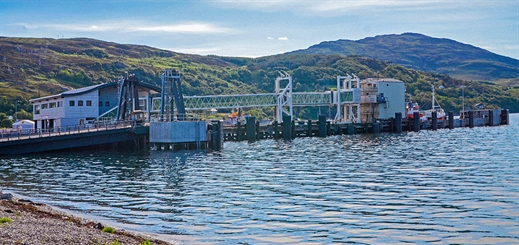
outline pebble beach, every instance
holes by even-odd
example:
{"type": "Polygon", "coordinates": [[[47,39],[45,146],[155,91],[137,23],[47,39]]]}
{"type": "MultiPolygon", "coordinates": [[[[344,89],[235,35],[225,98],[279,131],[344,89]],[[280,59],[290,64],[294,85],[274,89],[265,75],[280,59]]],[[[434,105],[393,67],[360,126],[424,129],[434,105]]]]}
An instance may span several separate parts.
{"type": "Polygon", "coordinates": [[[0,244],[25,244],[30,245],[39,244],[44,245],[49,244],[74,244],[97,245],[162,245],[179,244],[174,242],[163,241],[153,237],[114,228],[112,233],[106,232],[109,228],[104,230],[105,226],[98,222],[75,216],[69,214],[55,209],[45,204],[32,202],[33,201],[18,198],[9,193],[2,193],[0,188],[0,195],[2,195],[0,202],[0,244]]]}

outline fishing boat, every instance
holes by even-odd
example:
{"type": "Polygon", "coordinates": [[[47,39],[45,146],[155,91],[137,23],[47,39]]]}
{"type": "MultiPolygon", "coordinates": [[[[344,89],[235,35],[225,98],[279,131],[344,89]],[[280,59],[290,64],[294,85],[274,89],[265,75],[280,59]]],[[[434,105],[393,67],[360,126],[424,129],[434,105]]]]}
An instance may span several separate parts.
{"type": "Polygon", "coordinates": [[[427,119],[420,110],[418,103],[415,103],[410,100],[406,103],[406,117],[408,120],[414,118],[414,113],[417,112],[419,113],[420,121],[424,121],[427,120],[427,119]]]}
{"type": "Polygon", "coordinates": [[[427,119],[428,120],[432,120],[432,113],[435,112],[437,113],[437,120],[439,121],[443,121],[445,118],[445,113],[437,101],[435,97],[435,88],[436,87],[432,86],[432,94],[431,109],[425,111],[425,116],[427,119]]]}

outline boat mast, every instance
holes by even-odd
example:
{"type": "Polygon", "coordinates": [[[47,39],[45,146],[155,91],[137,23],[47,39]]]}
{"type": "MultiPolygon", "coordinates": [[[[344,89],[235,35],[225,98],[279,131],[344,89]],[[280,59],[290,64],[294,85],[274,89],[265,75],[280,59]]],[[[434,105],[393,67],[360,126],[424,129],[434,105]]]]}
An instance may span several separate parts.
{"type": "Polygon", "coordinates": [[[435,87],[433,83],[432,88],[432,110],[435,110],[435,87]]]}

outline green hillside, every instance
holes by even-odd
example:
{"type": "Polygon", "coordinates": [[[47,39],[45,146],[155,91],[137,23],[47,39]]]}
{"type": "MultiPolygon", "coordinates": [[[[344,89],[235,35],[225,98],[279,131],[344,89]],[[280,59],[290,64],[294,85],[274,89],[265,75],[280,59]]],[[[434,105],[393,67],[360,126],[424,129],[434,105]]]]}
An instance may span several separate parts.
{"type": "Polygon", "coordinates": [[[359,55],[379,59],[401,65],[412,69],[449,75],[460,79],[469,80],[492,81],[503,79],[513,79],[519,77],[519,60],[495,54],[483,49],[448,39],[440,38],[433,38],[421,34],[411,33],[405,33],[400,35],[382,35],[363,39],[355,41],[347,40],[328,41],[312,46],[307,49],[294,51],[289,53],[296,54],[328,54],[359,55]]]}
{"type": "MultiPolygon", "coordinates": [[[[295,91],[321,91],[335,88],[336,75],[355,74],[361,78],[374,77],[389,77],[399,79],[406,83],[408,93],[426,109],[431,95],[431,80],[436,86],[443,85],[445,89],[437,90],[438,100],[446,110],[458,111],[461,107],[461,92],[460,85],[467,85],[465,92],[465,104],[467,108],[477,103],[483,103],[489,108],[507,108],[514,112],[519,111],[519,95],[513,86],[458,80],[446,75],[440,75],[413,70],[397,64],[359,56],[328,55],[316,54],[289,54],[255,58],[206,56],[182,54],[139,45],[128,45],[83,38],[72,39],[9,38],[0,36],[0,113],[12,115],[18,103],[17,109],[31,112],[32,108],[28,103],[29,99],[58,93],[74,88],[115,81],[121,78],[127,73],[134,73],[140,81],[156,85],[160,84],[160,73],[167,68],[175,68],[181,70],[183,91],[188,95],[228,94],[270,92],[274,90],[274,81],[281,70],[293,75],[295,91]]],[[[299,116],[304,117],[311,113],[307,110],[302,110],[299,116]]]]}

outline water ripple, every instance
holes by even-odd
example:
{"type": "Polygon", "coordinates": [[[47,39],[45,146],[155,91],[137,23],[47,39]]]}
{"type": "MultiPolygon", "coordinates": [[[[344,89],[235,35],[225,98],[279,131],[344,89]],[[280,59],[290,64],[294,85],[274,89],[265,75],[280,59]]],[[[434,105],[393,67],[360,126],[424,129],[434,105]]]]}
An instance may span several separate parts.
{"type": "Polygon", "coordinates": [[[62,208],[103,219],[117,222],[130,229],[167,234],[183,234],[178,237],[191,243],[210,244],[246,243],[261,244],[314,244],[346,243],[365,244],[430,243],[519,244],[519,115],[510,115],[512,122],[511,126],[413,132],[396,135],[383,134],[379,136],[368,135],[336,136],[325,138],[300,138],[290,142],[266,140],[253,143],[239,142],[225,143],[225,151],[216,153],[196,152],[152,152],[148,155],[131,155],[101,152],[6,158],[0,159],[0,185],[7,189],[62,208]]]}

